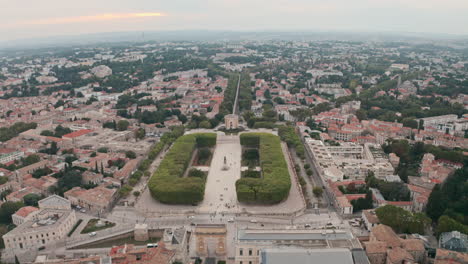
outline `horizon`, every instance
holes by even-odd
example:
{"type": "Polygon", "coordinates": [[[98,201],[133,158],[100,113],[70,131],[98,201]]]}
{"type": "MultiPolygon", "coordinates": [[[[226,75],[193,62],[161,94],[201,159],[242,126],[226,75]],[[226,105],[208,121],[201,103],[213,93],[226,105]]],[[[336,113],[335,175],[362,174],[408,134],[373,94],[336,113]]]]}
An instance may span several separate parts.
{"type": "Polygon", "coordinates": [[[296,32],[363,32],[372,33],[403,32],[419,34],[438,34],[462,36],[468,35],[468,17],[464,14],[468,13],[468,2],[460,0],[448,0],[443,2],[435,0],[424,1],[418,0],[383,0],[379,1],[365,0],[346,1],[342,0],[325,1],[321,0],[292,0],[286,2],[282,0],[240,0],[236,1],[226,0],[203,0],[196,3],[185,0],[179,0],[169,3],[160,3],[144,0],[134,3],[104,0],[96,3],[86,0],[79,3],[71,3],[54,0],[31,2],[25,11],[23,3],[13,2],[6,2],[0,14],[0,42],[6,42],[30,39],[87,34],[130,32],[181,31],[223,31],[246,32],[279,31],[296,32]]]}

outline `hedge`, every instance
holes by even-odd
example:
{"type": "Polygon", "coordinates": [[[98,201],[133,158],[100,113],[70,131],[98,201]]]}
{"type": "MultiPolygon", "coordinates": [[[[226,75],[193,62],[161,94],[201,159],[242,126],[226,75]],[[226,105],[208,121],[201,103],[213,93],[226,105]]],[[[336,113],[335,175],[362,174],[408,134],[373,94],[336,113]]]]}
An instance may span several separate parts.
{"type": "Polygon", "coordinates": [[[240,136],[241,145],[250,147],[259,146],[260,160],[260,164],[263,178],[241,178],[236,183],[236,188],[238,200],[245,203],[266,204],[273,204],[278,203],[287,198],[291,187],[291,182],[287,164],[284,158],[279,137],[266,133],[245,133],[240,136]]]}
{"type": "Polygon", "coordinates": [[[182,178],[188,166],[192,156],[193,151],[198,147],[213,147],[216,143],[216,134],[212,133],[199,133],[181,136],[177,139],[156,171],[150,179],[148,185],[150,191],[153,198],[163,203],[172,204],[196,204],[203,200],[205,187],[206,177],[201,178],[191,177],[182,178]]]}

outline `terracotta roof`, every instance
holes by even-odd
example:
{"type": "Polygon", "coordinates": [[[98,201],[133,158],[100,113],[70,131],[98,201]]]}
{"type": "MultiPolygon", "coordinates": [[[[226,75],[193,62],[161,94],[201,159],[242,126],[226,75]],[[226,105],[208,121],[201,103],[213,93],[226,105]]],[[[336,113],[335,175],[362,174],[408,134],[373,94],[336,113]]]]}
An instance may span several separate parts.
{"type": "Polygon", "coordinates": [[[424,244],[421,240],[417,239],[403,239],[402,242],[402,247],[408,251],[425,251],[424,244]]]}
{"type": "Polygon", "coordinates": [[[386,253],[387,248],[387,244],[384,242],[366,242],[364,243],[366,251],[367,254],[386,253]]]}
{"type": "Polygon", "coordinates": [[[414,259],[411,254],[406,251],[406,250],[399,247],[395,247],[397,248],[389,249],[387,252],[387,257],[390,261],[390,263],[403,263],[404,260],[408,260],[412,262],[410,263],[413,263],[414,259]]]}
{"type": "Polygon", "coordinates": [[[91,132],[93,132],[93,130],[87,129],[80,129],[82,130],[75,131],[71,133],[63,135],[62,138],[73,138],[77,137],[82,136],[91,132]]]}
{"type": "Polygon", "coordinates": [[[402,244],[400,239],[392,229],[391,227],[381,224],[380,224],[373,228],[371,232],[373,236],[378,240],[376,241],[386,242],[389,246],[394,247],[398,247],[402,244]]]}
{"type": "Polygon", "coordinates": [[[434,264],[464,264],[468,263],[468,253],[464,253],[453,251],[438,248],[436,252],[436,256],[434,264]]]}
{"type": "Polygon", "coordinates": [[[362,212],[365,216],[369,223],[375,224],[379,223],[379,220],[376,214],[375,215],[375,210],[363,210],[363,212],[362,212]]]}
{"type": "Polygon", "coordinates": [[[31,213],[40,209],[37,208],[32,206],[26,206],[21,208],[14,214],[23,218],[26,217],[31,213]]]}

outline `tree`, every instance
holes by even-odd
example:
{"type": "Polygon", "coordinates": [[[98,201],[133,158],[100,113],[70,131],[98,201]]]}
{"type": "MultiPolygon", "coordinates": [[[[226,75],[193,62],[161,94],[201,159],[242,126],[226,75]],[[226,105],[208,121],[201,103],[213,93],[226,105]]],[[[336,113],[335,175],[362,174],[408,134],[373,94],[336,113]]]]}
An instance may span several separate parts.
{"type": "Polygon", "coordinates": [[[144,128],[139,128],[139,129],[135,131],[135,138],[138,140],[140,140],[144,138],[146,134],[146,132],[144,128]]]}
{"type": "Polygon", "coordinates": [[[210,129],[211,127],[211,123],[207,120],[203,120],[205,121],[200,122],[199,127],[201,128],[210,129]]]}
{"type": "Polygon", "coordinates": [[[59,149],[56,142],[54,142],[56,141],[52,142],[48,152],[48,154],[53,155],[57,154],[57,153],[59,149]]]}
{"type": "Polygon", "coordinates": [[[108,148],[106,147],[101,147],[97,149],[97,152],[102,153],[108,153],[108,148]]]}
{"type": "Polygon", "coordinates": [[[33,193],[30,193],[23,197],[23,202],[24,200],[25,205],[30,206],[36,206],[38,205],[38,201],[42,199],[41,195],[33,193]]]}
{"type": "Polygon", "coordinates": [[[323,188],[317,186],[313,188],[313,192],[316,197],[321,197],[323,193],[323,188]]]}
{"type": "Polygon", "coordinates": [[[199,148],[198,155],[198,161],[200,162],[207,161],[209,159],[211,155],[211,151],[207,148],[201,148],[200,150],[199,148]]]}
{"type": "Polygon", "coordinates": [[[178,116],[178,120],[182,122],[184,125],[188,120],[188,119],[185,115],[181,114],[179,115],[178,116]]]}
{"type": "Polygon", "coordinates": [[[5,224],[9,224],[13,222],[12,221],[11,216],[22,207],[24,207],[24,203],[22,202],[14,202],[8,201],[4,203],[3,203],[0,208],[0,222],[5,224]]]}
{"type": "Polygon", "coordinates": [[[311,169],[307,169],[306,172],[306,173],[308,176],[312,176],[313,175],[313,171],[311,169]]]}
{"type": "Polygon", "coordinates": [[[391,205],[386,205],[376,209],[376,213],[380,222],[391,227],[395,232],[400,233],[415,233],[424,234],[426,226],[430,223],[430,219],[424,215],[420,214],[414,214],[402,208],[391,205]]]}
{"type": "Polygon", "coordinates": [[[63,176],[58,180],[58,187],[64,192],[74,187],[78,187],[81,185],[82,179],[82,174],[79,170],[73,169],[68,171],[64,172],[63,176]]]}
{"type": "Polygon", "coordinates": [[[434,221],[437,221],[441,216],[444,212],[447,207],[447,201],[443,195],[439,184],[436,184],[429,196],[427,205],[426,210],[427,215],[434,221]]]}
{"type": "Polygon", "coordinates": [[[364,109],[360,109],[356,111],[356,116],[360,121],[365,120],[369,117],[367,117],[367,113],[364,109]]]}
{"type": "Polygon", "coordinates": [[[272,98],[270,92],[269,88],[268,90],[267,88],[264,93],[264,97],[267,99],[271,99],[272,98]]]}
{"type": "Polygon", "coordinates": [[[135,159],[136,157],[136,153],[134,151],[128,150],[130,151],[126,151],[125,154],[127,158],[131,159],[135,159]]]}
{"type": "Polygon", "coordinates": [[[127,195],[130,194],[133,188],[129,185],[125,184],[127,185],[123,185],[119,191],[119,194],[123,197],[129,196],[127,195]]]}
{"type": "Polygon", "coordinates": [[[127,130],[129,126],[129,122],[126,120],[119,120],[117,123],[117,130],[119,131],[123,131],[127,130]]]}
{"type": "Polygon", "coordinates": [[[446,215],[442,215],[438,220],[438,224],[436,230],[438,237],[441,233],[454,231],[458,231],[465,234],[468,234],[468,226],[461,223],[457,221],[446,215]]]}
{"type": "Polygon", "coordinates": [[[353,206],[353,212],[361,211],[362,210],[369,209],[373,208],[373,200],[372,193],[371,191],[367,191],[365,198],[359,198],[355,200],[351,201],[351,203],[353,206]]]}
{"type": "Polygon", "coordinates": [[[418,127],[418,123],[415,119],[409,118],[404,118],[402,121],[403,126],[405,127],[409,127],[415,129],[418,127]]]}

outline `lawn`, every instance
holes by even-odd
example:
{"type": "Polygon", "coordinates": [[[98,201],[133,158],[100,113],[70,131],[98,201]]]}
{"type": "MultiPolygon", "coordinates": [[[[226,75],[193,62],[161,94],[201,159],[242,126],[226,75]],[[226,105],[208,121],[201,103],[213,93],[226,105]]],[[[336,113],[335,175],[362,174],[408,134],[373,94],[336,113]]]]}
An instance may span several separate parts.
{"type": "Polygon", "coordinates": [[[97,226],[99,219],[95,218],[94,219],[90,219],[85,227],[81,232],[81,234],[84,234],[101,230],[113,227],[115,226],[115,223],[109,222],[110,221],[105,221],[103,226],[97,226]]]}

